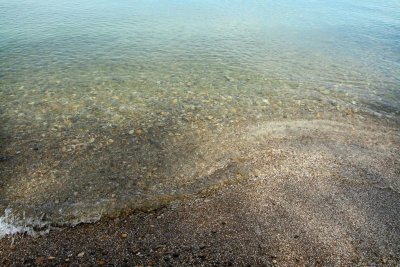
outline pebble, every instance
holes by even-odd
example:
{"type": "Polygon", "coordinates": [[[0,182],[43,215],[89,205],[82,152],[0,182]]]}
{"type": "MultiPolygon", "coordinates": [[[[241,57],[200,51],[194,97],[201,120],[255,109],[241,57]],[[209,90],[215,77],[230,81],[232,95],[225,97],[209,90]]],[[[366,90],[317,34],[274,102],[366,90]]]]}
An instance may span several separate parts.
{"type": "Polygon", "coordinates": [[[121,234],[122,239],[123,238],[127,238],[128,235],[126,233],[122,233],[124,234],[121,234]]]}
{"type": "Polygon", "coordinates": [[[263,99],[262,102],[268,105],[270,104],[269,100],[267,99],[263,99]]]}
{"type": "Polygon", "coordinates": [[[224,77],[227,81],[232,82],[235,80],[231,77],[227,75],[224,76],[224,77]]]}
{"type": "Polygon", "coordinates": [[[0,161],[7,161],[11,159],[11,157],[5,156],[0,156],[0,161]]]}
{"type": "Polygon", "coordinates": [[[141,135],[142,134],[142,130],[139,129],[135,131],[136,135],[141,135]]]}
{"type": "Polygon", "coordinates": [[[36,258],[35,263],[37,265],[43,265],[45,261],[45,258],[42,256],[40,256],[36,258]]]}
{"type": "Polygon", "coordinates": [[[81,257],[83,257],[85,253],[86,252],[81,252],[76,256],[81,257]]]}
{"type": "Polygon", "coordinates": [[[106,265],[106,261],[102,259],[100,260],[97,261],[97,262],[99,266],[103,266],[106,265]]]}

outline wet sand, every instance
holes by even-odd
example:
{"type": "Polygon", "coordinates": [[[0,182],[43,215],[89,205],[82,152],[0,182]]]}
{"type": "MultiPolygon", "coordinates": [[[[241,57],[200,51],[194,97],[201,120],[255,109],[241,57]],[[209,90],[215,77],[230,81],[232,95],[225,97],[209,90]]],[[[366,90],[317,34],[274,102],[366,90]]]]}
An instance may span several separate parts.
{"type": "Polygon", "coordinates": [[[0,240],[0,265],[5,266],[40,265],[55,266],[239,266],[399,266],[400,259],[400,132],[396,124],[390,125],[384,122],[339,122],[315,120],[311,121],[273,122],[248,128],[246,137],[253,146],[245,158],[238,159],[233,166],[216,175],[225,175],[233,169],[245,169],[248,176],[237,183],[204,191],[192,198],[181,201],[175,201],[166,206],[150,212],[137,212],[115,218],[104,218],[96,223],[50,231],[48,235],[37,237],[18,235],[0,240]]]}

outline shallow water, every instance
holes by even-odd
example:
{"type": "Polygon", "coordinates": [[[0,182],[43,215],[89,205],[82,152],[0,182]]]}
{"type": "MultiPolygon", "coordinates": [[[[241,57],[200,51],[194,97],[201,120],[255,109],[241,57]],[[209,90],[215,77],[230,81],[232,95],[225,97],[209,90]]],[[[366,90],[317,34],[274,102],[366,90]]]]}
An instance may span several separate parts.
{"type": "Polygon", "coordinates": [[[248,125],[267,122],[306,119],[346,120],[353,118],[380,118],[398,123],[400,111],[400,7],[399,1],[314,1],[310,0],[290,1],[60,1],[25,0],[17,1],[1,0],[0,5],[0,98],[1,147],[0,208],[8,213],[1,221],[40,226],[47,224],[67,225],[96,220],[102,216],[138,209],[149,209],[223,183],[232,182],[247,176],[249,171],[242,162],[248,150],[242,139],[248,125]]]}

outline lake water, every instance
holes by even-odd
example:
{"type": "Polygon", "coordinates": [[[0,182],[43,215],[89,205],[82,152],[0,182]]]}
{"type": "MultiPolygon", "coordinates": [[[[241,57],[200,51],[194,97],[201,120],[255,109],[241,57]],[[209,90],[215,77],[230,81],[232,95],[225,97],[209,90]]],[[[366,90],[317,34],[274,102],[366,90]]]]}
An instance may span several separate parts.
{"type": "Polygon", "coordinates": [[[25,225],[43,229],[50,225],[69,225],[97,220],[101,217],[139,209],[149,209],[246,176],[248,170],[231,164],[233,158],[239,157],[246,148],[240,146],[240,135],[247,126],[265,122],[321,119],[330,120],[346,120],[357,116],[399,122],[400,108],[400,1],[357,0],[239,1],[209,0],[166,1],[90,0],[84,1],[0,0],[0,232],[26,231],[25,225]]]}

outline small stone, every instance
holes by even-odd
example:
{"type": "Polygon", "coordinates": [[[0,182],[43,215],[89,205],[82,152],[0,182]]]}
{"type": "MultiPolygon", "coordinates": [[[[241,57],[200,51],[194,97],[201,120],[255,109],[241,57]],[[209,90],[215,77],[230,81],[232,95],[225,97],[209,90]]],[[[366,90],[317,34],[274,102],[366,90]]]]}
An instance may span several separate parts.
{"type": "Polygon", "coordinates": [[[132,253],[136,255],[138,253],[140,253],[140,249],[139,248],[135,246],[132,250],[132,253]]]}
{"type": "Polygon", "coordinates": [[[134,130],[130,130],[128,133],[131,135],[135,134],[134,133],[134,130]]]}
{"type": "Polygon", "coordinates": [[[1,156],[0,154],[0,161],[7,161],[11,159],[11,157],[5,156],[1,156]]]}
{"type": "Polygon", "coordinates": [[[212,120],[213,118],[213,116],[207,116],[208,121],[209,120],[212,120]]]}
{"type": "Polygon", "coordinates": [[[262,99],[262,102],[268,105],[270,104],[269,100],[267,99],[262,99]]]}
{"type": "Polygon", "coordinates": [[[227,75],[224,76],[224,77],[227,81],[232,82],[235,80],[231,77],[227,75]]]}
{"type": "Polygon", "coordinates": [[[45,257],[41,256],[40,256],[36,258],[35,263],[37,265],[43,265],[45,261],[45,257]]]}
{"type": "Polygon", "coordinates": [[[50,256],[49,255],[48,260],[52,260],[56,259],[56,257],[50,256]]]}
{"type": "Polygon", "coordinates": [[[97,261],[97,263],[99,266],[103,266],[106,265],[106,261],[103,259],[101,259],[97,261]]]}
{"type": "Polygon", "coordinates": [[[275,259],[273,260],[272,261],[273,264],[277,264],[277,262],[275,259]]]}
{"type": "Polygon", "coordinates": [[[93,143],[95,140],[95,138],[90,138],[89,141],[89,143],[93,143]]]}
{"type": "Polygon", "coordinates": [[[81,257],[83,257],[85,253],[86,252],[81,252],[76,256],[81,257]]]}
{"type": "Polygon", "coordinates": [[[123,238],[127,238],[128,235],[126,233],[122,233],[124,234],[121,234],[122,239],[123,238]]]}

